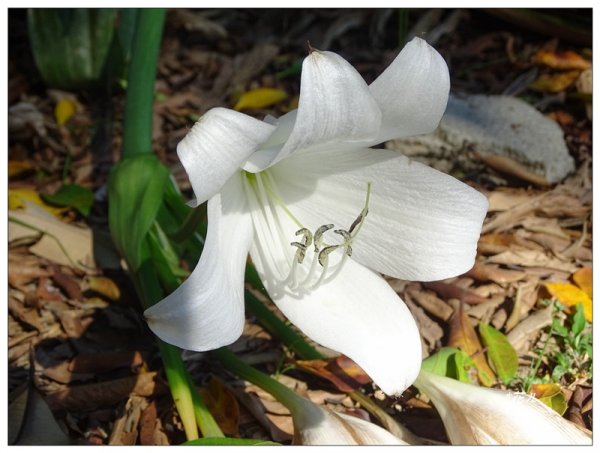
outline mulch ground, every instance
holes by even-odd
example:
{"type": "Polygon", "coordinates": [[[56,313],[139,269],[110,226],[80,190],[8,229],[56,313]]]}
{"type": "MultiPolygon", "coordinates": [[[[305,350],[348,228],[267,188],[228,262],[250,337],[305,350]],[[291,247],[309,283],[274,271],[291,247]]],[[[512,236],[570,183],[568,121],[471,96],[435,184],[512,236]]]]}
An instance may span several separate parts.
{"type": "MultiPolygon", "coordinates": [[[[66,181],[89,188],[97,195],[88,217],[68,208],[54,214],[59,221],[57,236],[70,253],[88,257],[95,237],[95,261],[79,267],[66,261],[53,240],[30,230],[8,243],[8,403],[18,402],[25,395],[39,394],[73,444],[176,445],[186,440],[168,388],[154,339],[143,320],[135,292],[109,242],[105,185],[109,170],[119,157],[123,92],[115,89],[112,98],[101,100],[97,95],[47,89],[37,72],[28,43],[25,10],[9,11],[9,177],[8,190],[30,190],[39,194],[53,193],[66,181]],[[77,104],[77,111],[65,125],[57,125],[54,107],[63,98],[77,104]]],[[[531,90],[534,79],[557,71],[534,64],[533,56],[542,49],[554,52],[570,50],[591,61],[591,43],[537,34],[535,28],[509,23],[483,11],[415,10],[408,13],[408,30],[421,19],[450,68],[454,92],[520,95],[560,124],[577,171],[555,186],[537,186],[484,165],[478,173],[455,171],[468,183],[489,196],[490,204],[474,268],[463,276],[427,284],[389,279],[392,286],[409,306],[421,330],[425,356],[456,340],[455,329],[484,322],[505,333],[519,354],[519,376],[508,387],[519,391],[527,379],[559,384],[567,408],[564,416],[584,427],[592,429],[591,357],[568,350],[569,345],[551,330],[553,319],[568,327],[573,315],[569,309],[557,310],[546,282],[573,282],[573,276],[592,272],[592,153],[591,118],[572,84],[556,92],[531,90]],[[566,355],[570,361],[563,374],[555,370],[566,355]],[[530,367],[541,357],[538,367],[532,376],[530,367]]],[[[175,153],[175,147],[198,117],[214,106],[232,106],[240,94],[258,86],[284,89],[289,98],[270,108],[247,111],[254,116],[280,115],[296,107],[299,88],[298,62],[306,55],[308,40],[313,47],[335,51],[347,58],[370,83],[398,53],[400,16],[397,10],[252,10],[174,10],[168,12],[157,76],[153,149],[171,169],[184,193],[190,194],[189,183],[175,153]]],[[[183,354],[192,375],[226,435],[290,442],[293,429],[289,412],[269,394],[226,373],[218,363],[205,354],[183,354]]],[[[281,381],[320,405],[368,418],[368,414],[331,382],[295,366],[296,357],[248,315],[243,337],[231,348],[245,360],[264,371],[278,374],[281,381]]],[[[411,387],[400,399],[391,399],[369,383],[359,387],[388,412],[420,436],[447,442],[440,419],[431,404],[411,387]]],[[[14,409],[11,403],[10,437],[22,427],[36,422],[30,411],[14,409]]]]}

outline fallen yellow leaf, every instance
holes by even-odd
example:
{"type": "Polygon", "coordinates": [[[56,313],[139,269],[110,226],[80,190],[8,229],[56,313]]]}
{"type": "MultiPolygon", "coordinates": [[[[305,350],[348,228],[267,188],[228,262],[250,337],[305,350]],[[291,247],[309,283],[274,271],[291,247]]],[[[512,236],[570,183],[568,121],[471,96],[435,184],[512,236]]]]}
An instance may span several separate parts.
{"type": "Polygon", "coordinates": [[[9,210],[14,210],[24,208],[25,206],[24,202],[27,201],[35,204],[41,207],[56,217],[60,217],[61,213],[69,208],[59,208],[46,204],[35,190],[26,188],[21,188],[19,189],[8,189],[8,206],[9,210]]]}
{"type": "Polygon", "coordinates": [[[580,288],[591,298],[593,297],[592,294],[593,289],[592,288],[593,284],[592,275],[592,267],[584,267],[576,272],[572,276],[573,280],[576,284],[580,288]]]}
{"type": "Polygon", "coordinates": [[[21,174],[27,171],[33,170],[35,167],[31,162],[24,160],[8,160],[8,177],[10,178],[21,174]]]}
{"type": "Polygon", "coordinates": [[[565,70],[574,69],[584,70],[591,67],[591,62],[585,59],[578,54],[572,51],[563,51],[561,52],[545,50],[539,50],[533,58],[533,63],[542,64],[552,68],[565,70]]]}
{"type": "Polygon", "coordinates": [[[248,91],[242,94],[234,107],[234,110],[239,111],[247,109],[255,109],[267,107],[277,103],[283,100],[287,97],[287,93],[281,89],[269,88],[260,88],[248,91]]]}
{"type": "Polygon", "coordinates": [[[64,98],[66,99],[62,99],[56,104],[54,113],[57,124],[61,126],[67,123],[70,118],[74,115],[77,109],[76,103],[71,100],[64,98]]]}
{"type": "Polygon", "coordinates": [[[567,283],[545,283],[544,285],[551,295],[555,298],[562,304],[570,308],[574,308],[578,304],[582,304],[584,312],[584,315],[587,321],[592,322],[592,299],[582,290],[573,284],[567,283]]]}
{"type": "Polygon", "coordinates": [[[556,93],[564,91],[572,85],[578,78],[581,72],[577,70],[572,70],[553,74],[543,74],[529,86],[532,90],[546,92],[556,93]]]}
{"type": "Polygon", "coordinates": [[[564,396],[559,385],[555,383],[549,384],[533,384],[529,392],[542,402],[557,412],[562,416],[568,407],[565,396],[564,396]]]}

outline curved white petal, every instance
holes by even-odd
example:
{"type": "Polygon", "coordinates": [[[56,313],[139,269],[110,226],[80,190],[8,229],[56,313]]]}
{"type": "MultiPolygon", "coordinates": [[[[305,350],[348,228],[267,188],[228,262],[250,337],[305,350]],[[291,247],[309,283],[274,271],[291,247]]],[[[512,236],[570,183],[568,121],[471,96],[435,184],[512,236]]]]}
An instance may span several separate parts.
{"type": "Polygon", "coordinates": [[[531,395],[470,385],[448,378],[422,371],[418,378],[416,385],[431,398],[443,421],[452,444],[487,445],[493,444],[510,445],[555,445],[576,444],[587,445],[591,444],[591,438],[574,424],[570,422],[531,395]]]}
{"type": "Polygon", "coordinates": [[[446,108],[450,87],[449,73],[446,63],[439,53],[420,38],[414,38],[402,50],[391,64],[369,87],[383,114],[381,129],[377,138],[373,143],[379,143],[390,139],[428,133],[434,130],[438,125],[446,108]]]}
{"type": "Polygon", "coordinates": [[[368,215],[353,244],[352,258],[370,268],[387,275],[407,280],[428,281],[448,278],[468,271],[474,263],[477,243],[488,204],[485,196],[454,178],[392,151],[376,149],[333,150],[295,154],[269,170],[278,185],[281,199],[296,216],[303,219],[311,230],[323,224],[332,223],[338,228],[348,229],[364,207],[368,181],[372,184],[368,215]]]}
{"type": "Polygon", "coordinates": [[[346,261],[340,271],[323,280],[321,285],[313,289],[306,287],[293,291],[285,281],[293,256],[289,251],[294,250],[284,238],[294,239],[295,225],[286,217],[280,217],[277,222],[255,221],[256,238],[250,250],[251,256],[262,281],[274,302],[289,320],[313,340],[327,347],[345,354],[359,364],[381,389],[388,394],[399,394],[412,383],[420,368],[421,354],[420,338],[414,319],[406,306],[383,278],[350,259],[346,261]],[[279,234],[276,222],[282,227],[279,234]]]}
{"type": "Polygon", "coordinates": [[[248,158],[275,130],[274,126],[233,110],[221,108],[214,108],[205,113],[177,146],[177,153],[189,176],[190,181],[196,197],[196,203],[200,204],[219,192],[225,183],[243,164],[248,158]]]}
{"type": "Polygon", "coordinates": [[[374,140],[379,130],[381,122],[381,111],[361,75],[345,60],[335,53],[324,51],[312,51],[303,63],[299,107],[291,130],[289,120],[293,119],[292,113],[273,134],[274,138],[251,157],[244,168],[254,172],[262,170],[298,150],[309,149],[339,142],[365,142],[374,140]]]}
{"type": "Polygon", "coordinates": [[[145,311],[144,315],[151,330],[162,340],[185,349],[200,351],[211,350],[234,342],[241,334],[244,323],[244,303],[243,284],[246,259],[252,236],[253,229],[242,188],[240,174],[235,174],[225,185],[222,192],[208,201],[208,230],[204,250],[196,267],[186,281],[169,296],[145,311]]]}

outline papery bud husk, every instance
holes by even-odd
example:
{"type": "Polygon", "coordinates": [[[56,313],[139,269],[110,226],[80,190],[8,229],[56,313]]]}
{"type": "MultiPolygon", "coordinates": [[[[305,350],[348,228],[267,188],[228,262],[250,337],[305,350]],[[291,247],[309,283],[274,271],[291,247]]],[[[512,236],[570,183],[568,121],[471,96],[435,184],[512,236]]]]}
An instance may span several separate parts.
{"type": "Polygon", "coordinates": [[[452,445],[591,445],[591,435],[577,425],[565,419],[556,412],[534,397],[528,394],[481,387],[464,383],[428,372],[422,370],[415,384],[419,389],[430,397],[442,419],[452,445]]]}

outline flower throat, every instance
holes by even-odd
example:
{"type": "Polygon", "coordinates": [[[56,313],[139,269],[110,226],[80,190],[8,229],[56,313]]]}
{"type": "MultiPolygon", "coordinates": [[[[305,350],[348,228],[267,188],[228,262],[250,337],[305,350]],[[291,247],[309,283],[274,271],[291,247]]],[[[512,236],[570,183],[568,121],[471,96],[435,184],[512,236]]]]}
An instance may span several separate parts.
{"type": "Polygon", "coordinates": [[[277,234],[282,242],[288,243],[279,216],[278,207],[300,228],[295,233],[301,239],[289,243],[295,250],[288,275],[282,282],[294,290],[307,289],[311,290],[335,278],[343,267],[346,261],[352,254],[352,245],[360,231],[367,215],[371,188],[371,182],[367,182],[367,187],[364,207],[348,229],[335,229],[335,224],[325,224],[320,226],[313,232],[302,224],[279,197],[276,184],[270,172],[265,171],[258,173],[244,173],[244,181],[251,203],[260,207],[269,224],[277,228],[277,234]],[[330,256],[334,251],[341,251],[342,255],[339,261],[331,267],[330,256]],[[325,237],[329,231],[339,236],[339,240],[329,244],[325,237]],[[304,276],[302,269],[309,266],[304,276]]]}

